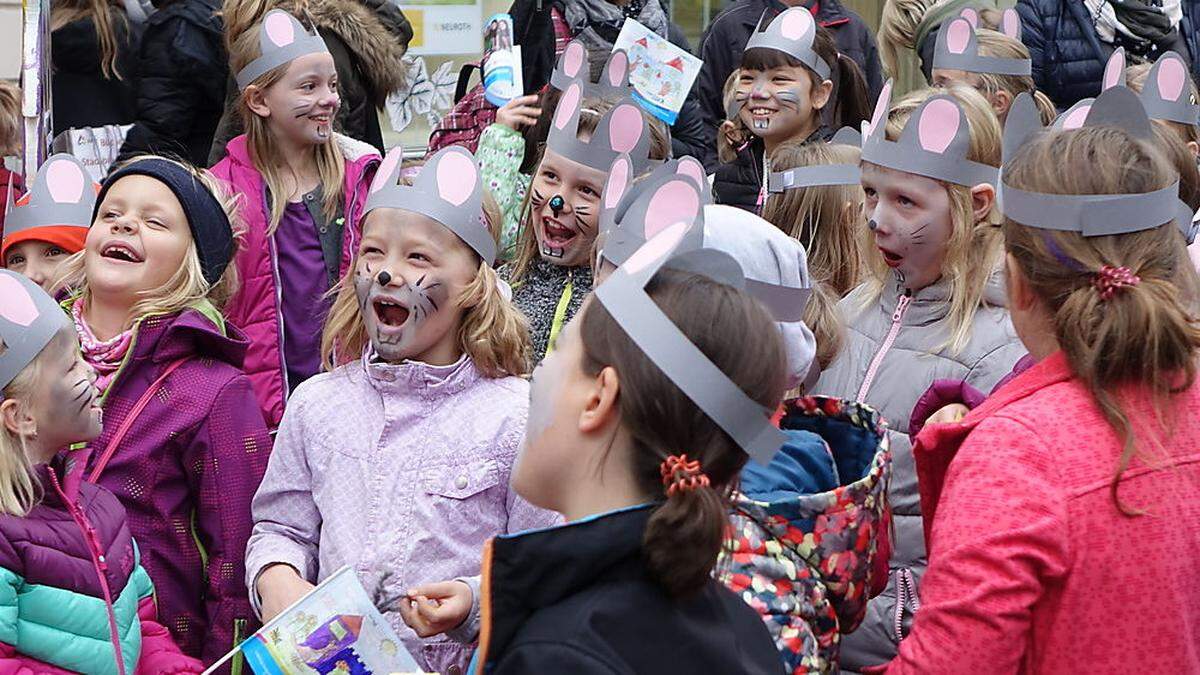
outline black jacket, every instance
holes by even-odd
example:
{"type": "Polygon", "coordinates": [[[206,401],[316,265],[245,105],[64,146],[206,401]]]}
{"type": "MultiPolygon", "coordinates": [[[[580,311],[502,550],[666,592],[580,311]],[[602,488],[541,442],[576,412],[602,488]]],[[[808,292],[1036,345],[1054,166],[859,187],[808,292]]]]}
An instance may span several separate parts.
{"type": "Polygon", "coordinates": [[[779,675],[784,667],[761,618],[737,596],[712,580],[695,596],[673,601],[648,576],[640,554],[643,533],[653,505],[615,512],[551,529],[499,537],[488,543],[492,555],[486,556],[484,589],[490,589],[482,634],[487,640],[476,653],[490,675],[545,673],[588,675],[683,673],[732,675],[743,673],[779,675]]]}
{"type": "Polygon", "coordinates": [[[92,127],[113,124],[120,125],[132,123],[135,118],[136,81],[138,76],[137,57],[142,29],[126,19],[123,11],[112,9],[110,22],[113,27],[116,45],[116,67],[120,77],[105,78],[101,69],[99,41],[92,18],[85,18],[69,23],[51,33],[53,133],[58,134],[70,128],[92,127]]]}
{"type": "Polygon", "coordinates": [[[200,166],[205,165],[215,129],[223,111],[228,77],[228,64],[223,42],[223,22],[218,13],[221,6],[219,0],[176,0],[153,13],[146,23],[141,46],[140,75],[137,91],[137,119],[120,153],[124,157],[145,153],[165,154],[180,157],[200,166]]]}
{"type": "MultiPolygon", "coordinates": [[[[758,201],[763,184],[763,155],[765,149],[762,140],[756,137],[737,155],[734,161],[720,164],[716,170],[712,187],[713,196],[716,203],[738,207],[756,214],[760,214],[761,206],[758,201]]],[[[822,126],[812,133],[804,142],[823,142],[832,137],[833,131],[827,127],[822,126]]]]}

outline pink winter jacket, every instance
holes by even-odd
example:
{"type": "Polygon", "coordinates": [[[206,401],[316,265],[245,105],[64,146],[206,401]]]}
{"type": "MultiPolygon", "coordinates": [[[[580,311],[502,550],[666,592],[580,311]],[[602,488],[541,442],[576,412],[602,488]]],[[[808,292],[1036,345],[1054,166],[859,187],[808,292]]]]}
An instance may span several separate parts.
{"type": "MultiPolygon", "coordinates": [[[[210,170],[242,197],[240,213],[247,229],[244,242],[236,257],[240,286],[236,295],[226,304],[224,312],[228,320],[243,331],[251,341],[244,363],[269,430],[275,430],[281,421],[288,390],[281,341],[282,330],[277,279],[277,256],[273,238],[268,235],[268,210],[264,180],[250,159],[247,138],[243,133],[227,143],[227,156],[210,170]]],[[[348,270],[361,237],[361,220],[370,182],[381,159],[371,147],[340,135],[335,135],[346,159],[344,184],[345,224],[342,245],[340,275],[348,270]]]]}
{"type": "Polygon", "coordinates": [[[1120,513],[1109,491],[1123,446],[1082,384],[1071,375],[1064,353],[1057,352],[1011,381],[958,423],[926,426],[914,447],[924,512],[929,523],[929,567],[921,587],[921,604],[911,632],[887,672],[894,673],[1199,673],[1200,665],[1200,501],[1194,492],[1200,481],[1200,385],[1193,385],[1174,399],[1169,433],[1152,432],[1153,407],[1144,391],[1131,387],[1123,398],[1145,454],[1133,460],[1120,482],[1119,497],[1124,506],[1145,512],[1133,518],[1120,513]]]}

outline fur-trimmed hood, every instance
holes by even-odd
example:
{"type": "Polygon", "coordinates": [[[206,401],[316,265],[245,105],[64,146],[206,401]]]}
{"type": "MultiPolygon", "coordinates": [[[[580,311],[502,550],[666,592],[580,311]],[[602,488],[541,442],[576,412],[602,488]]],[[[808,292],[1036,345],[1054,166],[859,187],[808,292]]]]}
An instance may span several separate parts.
{"type": "Polygon", "coordinates": [[[413,35],[411,25],[398,8],[388,0],[285,0],[278,7],[299,15],[307,13],[317,28],[333,31],[343,40],[361,62],[363,70],[362,76],[370,82],[375,106],[382,107],[387,95],[405,86],[405,67],[401,60],[413,35]]]}

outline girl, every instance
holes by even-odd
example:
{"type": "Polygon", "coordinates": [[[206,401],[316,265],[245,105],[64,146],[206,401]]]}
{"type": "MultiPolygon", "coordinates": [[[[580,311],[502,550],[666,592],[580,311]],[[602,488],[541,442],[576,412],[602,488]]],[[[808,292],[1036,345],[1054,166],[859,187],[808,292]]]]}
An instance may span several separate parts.
{"type": "Polygon", "coordinates": [[[784,144],[773,154],[772,162],[776,171],[772,176],[789,177],[785,184],[769,185],[770,194],[765,203],[763,217],[805,246],[814,290],[805,312],[805,320],[817,336],[817,360],[821,369],[827,368],[840,349],[843,338],[842,318],[835,304],[864,279],[866,271],[862,237],[862,216],[863,192],[857,176],[860,151],[857,144],[836,143],[784,144]],[[800,167],[828,167],[828,169],[805,170],[800,167]]]}
{"type": "MultiPolygon", "coordinates": [[[[1006,281],[1013,322],[1023,343],[1040,362],[1005,386],[959,424],[928,427],[918,439],[917,458],[932,525],[930,566],[922,588],[922,609],[889,672],[1006,672],[1049,673],[1121,670],[1129,661],[1128,645],[1114,636],[1138,635],[1137,668],[1149,672],[1194,672],[1200,669],[1200,630],[1197,556],[1177,554],[1200,545],[1200,504],[1194,497],[1200,471],[1194,440],[1200,431],[1200,391],[1195,382],[1200,333],[1195,317],[1195,276],[1187,262],[1174,216],[1174,170],[1144,134],[1145,117],[1126,128],[1088,124],[1082,129],[1038,134],[1005,165],[1004,182],[1006,281]],[[925,471],[930,457],[952,458],[942,484],[925,471]],[[1108,209],[1086,209],[1101,194],[1108,209]],[[1082,665],[1078,644],[1092,645],[1082,665]],[[1130,588],[1152,588],[1154,593],[1129,593],[1130,588]]],[[[1095,112],[1122,93],[1117,90],[1097,98],[1095,112]]]]}
{"type": "Polygon", "coordinates": [[[54,0],[51,6],[50,25],[50,53],[54,75],[51,82],[52,87],[54,136],[73,128],[128,124],[134,121],[136,113],[137,58],[142,28],[130,20],[119,0],[54,0]]]}
{"type": "MultiPolygon", "coordinates": [[[[910,95],[889,109],[890,87],[885,85],[862,148],[862,179],[865,198],[864,214],[878,254],[868,256],[868,279],[838,304],[848,324],[843,348],[812,391],[875,406],[888,420],[905,420],[928,385],[936,379],[962,378],[985,392],[1024,354],[1003,308],[1004,294],[992,281],[999,262],[1001,241],[994,220],[994,184],[1000,157],[1000,130],[989,105],[976,90],[957,85],[942,91],[923,90],[910,95]]],[[[891,580],[884,594],[872,600],[864,624],[843,642],[842,667],[857,669],[890,660],[919,602],[916,587],[925,556],[917,489],[908,440],[902,433],[888,430],[896,467],[888,490],[896,527],[891,580]]]]}
{"type": "Polygon", "coordinates": [[[54,292],[49,283],[58,275],[58,267],[68,256],[82,250],[91,220],[97,188],[83,164],[70,154],[57,154],[50,157],[39,170],[29,193],[11,205],[0,250],[3,267],[24,275],[49,292],[54,292]]]}
{"type": "Polygon", "coordinates": [[[251,341],[245,365],[269,429],[277,428],[288,396],[300,383],[320,370],[320,331],[328,306],[323,296],[347,269],[361,232],[360,220],[368,184],[380,159],[371,149],[333,132],[332,124],[340,105],[337,70],[324,42],[283,10],[270,10],[263,20],[234,40],[231,63],[241,89],[240,108],[247,132],[229,142],[228,156],[213,168],[213,174],[229,183],[242,199],[242,212],[248,227],[246,245],[235,260],[243,285],[225,309],[230,322],[246,331],[251,341]]]}
{"type": "MultiPolygon", "coordinates": [[[[805,142],[828,139],[832,130],[847,125],[856,128],[867,114],[866,88],[861,71],[852,59],[840,54],[828,33],[816,25],[807,9],[796,7],[786,10],[752,35],[743,54],[735,87],[734,104],[728,112],[728,120],[751,134],[749,144],[735,149],[734,161],[721,164],[716,171],[713,188],[717,202],[759,212],[765,200],[769,156],[781,144],[790,140],[805,142]]],[[[720,142],[727,143],[730,132],[720,134],[720,142]]]]}
{"type": "Polygon", "coordinates": [[[84,362],[71,324],[54,300],[32,281],[13,272],[0,270],[0,340],[8,347],[0,356],[0,537],[5,544],[0,566],[6,587],[1,600],[7,618],[0,632],[0,668],[14,673],[199,673],[201,663],[180,653],[166,629],[155,620],[154,590],[129,531],[125,510],[111,492],[82,480],[85,458],[79,453],[54,458],[63,447],[94,440],[101,432],[101,412],[92,369],[84,362]],[[78,569],[80,559],[91,562],[87,574],[78,569]]]}
{"type": "Polygon", "coordinates": [[[1125,70],[1126,85],[1135,92],[1139,93],[1151,119],[1174,132],[1195,158],[1200,156],[1200,109],[1197,105],[1200,97],[1195,84],[1189,74],[1187,64],[1177,53],[1168,51],[1161,56],[1155,64],[1138,64],[1130,66],[1125,70]]]}
{"type": "Polygon", "coordinates": [[[247,578],[256,610],[267,621],[342,565],[351,565],[425,671],[464,672],[470,649],[448,640],[422,641],[405,626],[394,604],[412,584],[479,573],[481,545],[489,536],[552,523],[553,515],[532,508],[509,489],[509,476],[525,424],[529,386],[520,378],[528,369],[527,327],[491,267],[497,248],[485,222],[497,222],[495,213],[482,213],[482,184],[472,156],[460,146],[448,146],[428,161],[412,186],[397,186],[402,151],[392,150],[371,188],[364,231],[353,271],[341,280],[322,342],[322,356],[332,371],[313,378],[298,390],[281,426],[265,480],[254,501],[255,530],[247,550],[247,578]]]}
{"type": "Polygon", "coordinates": [[[86,360],[96,371],[104,414],[104,431],[93,443],[86,478],[115,493],[130,512],[130,530],[140,544],[144,565],[156,586],[159,611],[184,652],[212,663],[253,629],[243,572],[244,549],[250,533],[250,500],[264,472],[270,442],[248,380],[240,368],[247,344],[242,334],[223,320],[218,308],[237,278],[230,261],[236,242],[230,222],[231,203],[211,176],[171,160],[149,156],[135,160],[111,173],[103,184],[84,250],[64,263],[65,285],[78,291],[65,304],[73,318],[86,360]]]}
{"type": "MultiPolygon", "coordinates": [[[[534,362],[540,361],[551,348],[563,325],[576,313],[592,287],[590,258],[597,231],[600,196],[609,167],[622,151],[631,155],[634,176],[647,172],[650,159],[666,159],[670,148],[663,142],[660,146],[650,132],[653,127],[630,97],[615,104],[582,97],[582,84],[575,82],[564,93],[554,114],[547,143],[519,213],[521,225],[514,261],[505,271],[513,289],[513,302],[529,320],[534,362]]],[[[481,168],[485,175],[494,176],[486,162],[481,168]]],[[[509,183],[501,183],[498,194],[504,195],[509,183]]]]}
{"type": "Polygon", "coordinates": [[[1000,32],[984,29],[976,30],[977,19],[975,10],[965,10],[962,16],[944,24],[938,33],[934,56],[931,85],[941,88],[952,82],[959,82],[975,88],[987,98],[1003,127],[1012,103],[1019,94],[1028,93],[1033,97],[1044,124],[1051,124],[1058,113],[1051,101],[1035,87],[1030,71],[1030,59],[1028,50],[1020,41],[1020,20],[1014,9],[1005,9],[1001,16],[1000,32]]]}

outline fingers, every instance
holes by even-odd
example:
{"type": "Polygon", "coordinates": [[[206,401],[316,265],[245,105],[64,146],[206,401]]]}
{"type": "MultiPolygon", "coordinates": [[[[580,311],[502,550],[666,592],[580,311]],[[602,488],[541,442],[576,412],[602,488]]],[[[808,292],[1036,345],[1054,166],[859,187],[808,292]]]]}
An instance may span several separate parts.
{"type": "Polygon", "coordinates": [[[437,599],[445,598],[455,595],[457,591],[456,581],[443,581],[424,584],[410,589],[406,592],[410,599],[414,599],[418,597],[437,599]]]}

